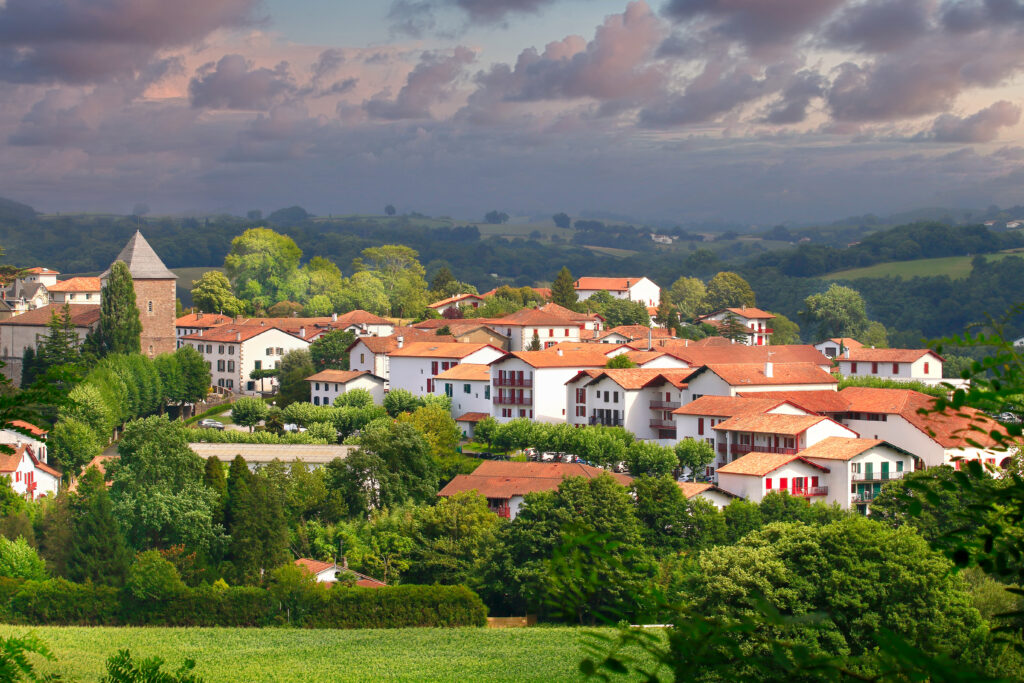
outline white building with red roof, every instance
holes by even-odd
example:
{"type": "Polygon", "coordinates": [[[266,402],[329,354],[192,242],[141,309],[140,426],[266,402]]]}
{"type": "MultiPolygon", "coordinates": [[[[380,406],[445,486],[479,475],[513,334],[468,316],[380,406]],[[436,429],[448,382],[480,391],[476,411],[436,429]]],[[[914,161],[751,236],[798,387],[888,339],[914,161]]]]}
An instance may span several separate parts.
{"type": "Polygon", "coordinates": [[[611,473],[596,467],[575,463],[519,462],[483,461],[470,475],[458,474],[438,493],[438,497],[448,497],[465,491],[474,491],[485,497],[491,510],[500,516],[510,519],[515,519],[526,495],[530,493],[553,491],[557,490],[565,478],[580,477],[591,479],[606,475],[610,476],[625,487],[632,483],[631,477],[623,474],[611,473]]]}
{"type": "Polygon", "coordinates": [[[428,307],[443,316],[447,311],[462,308],[468,308],[477,309],[484,301],[484,297],[476,294],[465,293],[452,296],[434,302],[428,305],[428,307]]]}
{"type": "Polygon", "coordinates": [[[336,398],[354,389],[362,389],[368,391],[372,397],[375,404],[381,405],[385,394],[385,380],[367,371],[359,371],[328,369],[307,377],[305,381],[309,383],[311,402],[315,405],[333,405],[336,398]]]}
{"type": "Polygon", "coordinates": [[[859,434],[851,428],[824,416],[766,412],[737,415],[715,424],[712,428],[716,434],[716,456],[715,469],[719,470],[724,466],[747,453],[756,452],[792,455],[829,437],[859,438],[859,434]]]}
{"type": "Polygon", "coordinates": [[[567,400],[566,383],[582,370],[604,367],[609,358],[598,351],[572,351],[550,350],[546,351],[524,351],[507,353],[491,363],[491,379],[492,415],[500,422],[507,422],[516,418],[527,418],[539,421],[555,423],[565,422],[567,418],[567,400]]]}
{"type": "Polygon", "coordinates": [[[25,444],[31,446],[33,454],[44,463],[48,463],[48,452],[46,439],[48,435],[47,431],[33,424],[20,420],[12,420],[9,428],[0,430],[0,443],[12,446],[19,446],[25,444]]]}
{"type": "Polygon", "coordinates": [[[830,338],[818,343],[813,346],[829,358],[837,358],[844,354],[847,349],[860,349],[865,345],[853,338],[839,337],[837,338],[830,338]]]}
{"type": "Polygon", "coordinates": [[[403,346],[390,352],[390,390],[405,389],[417,396],[423,397],[434,393],[437,376],[447,370],[462,363],[487,364],[502,356],[504,351],[488,344],[435,341],[420,341],[403,344],[403,346]]]}
{"type": "Polygon", "coordinates": [[[63,305],[64,303],[73,304],[99,304],[100,300],[102,285],[99,277],[74,277],[66,280],[59,281],[47,287],[51,303],[63,305]]]}
{"type": "Polygon", "coordinates": [[[768,326],[775,315],[754,307],[735,307],[722,309],[699,317],[698,321],[718,326],[728,319],[733,318],[742,324],[748,331],[745,344],[752,346],[767,346],[770,342],[770,335],[774,330],[768,326]]]}
{"type": "MultiPolygon", "coordinates": [[[[7,365],[4,369],[4,374],[16,382],[20,381],[21,365],[24,352],[28,348],[37,349],[42,340],[48,337],[49,333],[48,325],[54,313],[61,316],[63,305],[48,304],[43,306],[0,321],[0,353],[7,365]]],[[[99,303],[71,306],[71,321],[80,344],[96,326],[99,320],[99,303]]]]}
{"type": "Polygon", "coordinates": [[[294,561],[295,565],[305,570],[314,576],[317,582],[333,584],[351,577],[355,582],[355,587],[385,588],[388,584],[350,569],[344,557],[341,567],[334,562],[320,561],[308,558],[301,558],[294,561]]]}
{"type": "Polygon", "coordinates": [[[179,346],[190,345],[199,352],[210,367],[212,384],[216,387],[239,393],[251,394],[275,392],[278,385],[277,377],[267,377],[255,380],[250,377],[254,370],[271,370],[279,367],[282,357],[291,350],[308,348],[309,342],[301,337],[261,322],[257,324],[230,324],[200,330],[196,333],[183,336],[178,341],[179,346]]]}
{"type": "Polygon", "coordinates": [[[490,366],[482,363],[459,363],[444,370],[437,375],[433,384],[435,394],[448,397],[451,402],[451,414],[454,419],[470,413],[481,413],[489,416],[492,408],[491,395],[490,366]]]}
{"type": "Polygon", "coordinates": [[[33,499],[45,496],[55,496],[60,488],[62,473],[50,466],[37,455],[32,445],[28,443],[10,446],[15,451],[9,454],[5,453],[0,454],[0,476],[7,477],[11,487],[18,494],[33,499]]]}
{"type": "Polygon", "coordinates": [[[397,327],[391,335],[376,337],[372,336],[360,337],[348,348],[349,358],[349,366],[351,370],[364,370],[385,379],[390,385],[390,353],[403,347],[407,342],[428,341],[455,342],[455,338],[447,335],[437,335],[434,329],[420,329],[413,327],[397,327]]]}
{"type": "Polygon", "coordinates": [[[827,483],[831,469],[813,462],[794,453],[770,453],[754,451],[750,452],[719,468],[717,472],[718,486],[735,495],[759,503],[769,492],[784,491],[791,495],[807,498],[811,502],[827,500],[831,488],[827,483]]]}
{"type": "Polygon", "coordinates": [[[929,384],[940,384],[943,380],[943,358],[930,349],[880,349],[864,347],[858,348],[847,347],[842,355],[837,357],[840,373],[845,376],[854,377],[875,377],[892,380],[917,381],[929,384]]]}
{"type": "Polygon", "coordinates": [[[844,509],[855,509],[863,514],[867,514],[871,502],[887,481],[899,479],[916,468],[917,459],[910,452],[878,439],[829,437],[801,451],[799,456],[830,470],[828,481],[829,491],[825,498],[826,503],[836,503],[844,509]]]}
{"type": "Polygon", "coordinates": [[[686,499],[691,500],[695,498],[706,500],[720,510],[727,506],[734,500],[738,499],[739,496],[709,482],[677,482],[680,489],[686,499]]]}
{"type": "Polygon", "coordinates": [[[580,371],[566,383],[568,410],[567,421],[574,426],[593,425],[622,426],[644,440],[657,440],[674,442],[676,438],[676,425],[672,411],[687,400],[687,378],[696,371],[692,369],[653,369],[638,368],[618,369],[599,368],[580,371]]]}
{"type": "Polygon", "coordinates": [[[581,277],[574,283],[578,298],[582,301],[600,291],[607,291],[615,298],[642,303],[646,307],[657,307],[660,303],[660,287],[647,277],[581,277]]]}
{"type": "Polygon", "coordinates": [[[525,308],[502,318],[486,319],[487,324],[509,339],[509,350],[515,352],[529,349],[536,335],[542,349],[549,348],[561,342],[577,342],[581,340],[581,331],[586,323],[573,320],[556,313],[543,312],[537,309],[525,308]]]}
{"type": "Polygon", "coordinates": [[[780,391],[793,390],[800,391],[835,390],[839,382],[834,376],[811,363],[766,363],[719,363],[705,365],[690,378],[691,396],[695,399],[703,395],[734,396],[740,393],[754,393],[762,391],[780,391]]]}

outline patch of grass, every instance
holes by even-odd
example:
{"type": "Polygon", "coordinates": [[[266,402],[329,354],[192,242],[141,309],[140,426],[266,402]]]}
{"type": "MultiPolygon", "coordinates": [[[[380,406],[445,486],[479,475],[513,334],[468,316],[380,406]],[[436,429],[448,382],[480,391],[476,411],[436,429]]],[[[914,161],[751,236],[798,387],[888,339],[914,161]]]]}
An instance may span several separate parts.
{"type": "Polygon", "coordinates": [[[595,252],[620,258],[634,255],[638,253],[637,251],[618,248],[597,246],[584,245],[584,248],[595,252]]]}
{"type": "MultiPolygon", "coordinates": [[[[864,278],[898,277],[902,279],[910,279],[914,277],[941,276],[945,275],[953,279],[964,279],[971,274],[973,256],[949,257],[880,263],[866,267],[834,272],[820,276],[824,279],[837,280],[850,280],[864,278]]],[[[1003,252],[991,254],[984,254],[985,258],[992,261],[1000,260],[1010,256],[1020,256],[1020,253],[1003,252]]]]}
{"type": "Polygon", "coordinates": [[[30,628],[1,625],[0,636],[21,635],[31,630],[50,647],[57,660],[51,664],[35,656],[39,672],[59,674],[63,680],[97,681],[104,672],[105,660],[119,649],[129,647],[135,660],[158,655],[170,665],[164,668],[174,670],[187,658],[196,659],[195,673],[209,683],[224,681],[267,681],[286,682],[325,681],[422,680],[580,681],[578,665],[585,655],[581,638],[584,629],[564,627],[483,629],[305,630],[290,629],[47,627],[30,628]]]}

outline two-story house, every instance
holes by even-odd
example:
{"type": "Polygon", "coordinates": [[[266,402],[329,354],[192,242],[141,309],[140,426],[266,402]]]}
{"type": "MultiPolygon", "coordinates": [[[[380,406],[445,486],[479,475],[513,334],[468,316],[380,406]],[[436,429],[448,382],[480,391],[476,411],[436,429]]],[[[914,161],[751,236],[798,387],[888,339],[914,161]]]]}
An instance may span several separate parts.
{"type": "Polygon", "coordinates": [[[433,384],[435,394],[447,396],[451,401],[451,415],[458,421],[469,413],[490,415],[492,409],[490,368],[488,364],[474,363],[460,363],[444,370],[437,375],[433,384]]]}
{"type": "Polygon", "coordinates": [[[310,392],[311,402],[315,405],[333,405],[336,398],[354,389],[360,389],[368,391],[372,397],[375,404],[381,405],[385,394],[385,380],[366,371],[350,371],[331,369],[327,369],[310,376],[305,380],[310,386],[310,392]]]}
{"type": "Polygon", "coordinates": [[[278,385],[276,377],[266,377],[253,380],[251,375],[254,370],[271,370],[279,367],[281,358],[291,350],[308,348],[309,343],[301,337],[264,324],[245,324],[220,326],[182,337],[178,343],[190,345],[200,353],[210,368],[212,384],[216,387],[238,393],[254,394],[274,392],[278,385]]]}
{"type": "Polygon", "coordinates": [[[823,416],[791,414],[767,412],[768,413],[738,415],[717,423],[712,428],[716,434],[716,470],[720,470],[725,465],[746,453],[755,452],[793,455],[830,436],[858,438],[859,434],[850,428],[823,416]]]}
{"type": "Polygon", "coordinates": [[[839,382],[834,376],[811,363],[776,363],[768,362],[763,364],[745,363],[705,365],[689,379],[691,397],[695,399],[703,395],[734,396],[740,393],[754,393],[762,391],[807,390],[835,390],[839,382]]]}
{"type": "Polygon", "coordinates": [[[631,368],[627,369],[595,369],[583,370],[566,383],[568,411],[566,421],[577,426],[598,424],[624,427],[641,439],[674,441],[676,437],[676,424],[672,411],[687,401],[687,378],[696,371],[692,369],[655,369],[631,368]]]}
{"type": "Polygon", "coordinates": [[[863,347],[862,343],[852,338],[841,337],[827,339],[814,345],[814,348],[818,350],[826,356],[835,359],[841,357],[847,349],[855,350],[863,347]]]}
{"type": "Polygon", "coordinates": [[[465,293],[452,296],[429,304],[428,307],[443,316],[447,312],[454,309],[465,308],[470,308],[475,309],[484,303],[484,297],[476,294],[471,294],[465,293]]]}
{"type": "Polygon", "coordinates": [[[642,303],[646,307],[657,307],[660,303],[660,287],[655,283],[646,277],[581,277],[574,283],[578,298],[582,301],[600,291],[606,291],[615,298],[642,303]]]}
{"type": "Polygon", "coordinates": [[[74,277],[63,281],[59,281],[47,287],[51,303],[62,305],[66,303],[71,304],[96,304],[100,303],[102,285],[99,277],[74,277]]]}
{"type": "Polygon", "coordinates": [[[506,422],[516,418],[529,418],[537,421],[557,423],[565,422],[567,417],[567,400],[566,383],[582,370],[604,367],[608,359],[603,353],[589,351],[555,351],[521,351],[508,353],[492,362],[490,374],[492,386],[491,393],[493,408],[492,415],[500,422],[506,422]]]}
{"type": "Polygon", "coordinates": [[[541,349],[549,348],[563,341],[578,342],[581,338],[581,324],[558,315],[542,312],[536,309],[524,308],[510,315],[495,319],[488,319],[488,325],[509,338],[509,351],[529,350],[536,337],[541,349]]]}
{"type": "Polygon", "coordinates": [[[791,495],[807,498],[811,503],[828,498],[830,488],[826,481],[830,473],[830,468],[818,464],[793,453],[771,453],[754,451],[746,454],[720,467],[717,472],[718,486],[735,495],[759,503],[766,495],[775,491],[784,491],[791,495]]]}
{"type": "Polygon", "coordinates": [[[871,502],[887,481],[898,479],[915,469],[915,457],[907,451],[881,440],[857,438],[828,437],[798,453],[801,457],[829,469],[829,491],[824,500],[828,503],[837,503],[842,509],[855,509],[863,514],[867,514],[871,502]]]}
{"type": "Polygon", "coordinates": [[[437,375],[461,363],[484,364],[490,363],[503,355],[503,351],[487,344],[466,344],[454,342],[424,341],[408,343],[390,353],[390,390],[405,389],[417,396],[426,396],[434,393],[437,375]]]}
{"type": "Polygon", "coordinates": [[[0,475],[8,478],[11,488],[19,495],[34,499],[46,496],[55,496],[59,490],[62,473],[46,463],[36,455],[31,444],[27,443],[22,443],[14,446],[14,453],[8,454],[0,454],[0,475]]]}
{"type": "Polygon", "coordinates": [[[837,357],[840,373],[845,376],[854,377],[875,377],[894,380],[916,381],[932,384],[937,384],[943,381],[943,358],[930,349],[880,349],[863,347],[855,349],[847,347],[843,355],[837,357]]]}
{"type": "Polygon", "coordinates": [[[393,351],[403,348],[406,342],[431,341],[451,343],[456,341],[454,337],[447,335],[437,335],[434,330],[424,330],[411,327],[396,328],[394,334],[379,337],[369,336],[359,338],[348,348],[349,358],[349,366],[351,370],[362,370],[383,378],[390,383],[390,355],[393,351]]]}
{"type": "Polygon", "coordinates": [[[699,317],[698,321],[718,326],[731,317],[748,329],[745,342],[749,346],[765,346],[770,344],[770,336],[773,331],[769,326],[771,321],[776,316],[763,310],[751,307],[726,308],[699,317]]]}

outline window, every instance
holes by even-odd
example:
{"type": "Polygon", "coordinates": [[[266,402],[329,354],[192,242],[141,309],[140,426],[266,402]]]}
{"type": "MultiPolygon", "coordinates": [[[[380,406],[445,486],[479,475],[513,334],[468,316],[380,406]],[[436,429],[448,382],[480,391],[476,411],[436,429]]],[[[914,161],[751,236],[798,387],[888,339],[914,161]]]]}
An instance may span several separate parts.
{"type": "Polygon", "coordinates": [[[206,347],[206,353],[212,353],[212,348],[213,350],[212,344],[207,344],[206,347]]]}
{"type": "Polygon", "coordinates": [[[254,369],[258,370],[262,369],[262,362],[261,360],[257,360],[255,361],[254,362],[254,369]]]}
{"type": "Polygon", "coordinates": [[[227,364],[227,371],[232,373],[235,369],[235,362],[233,361],[228,361],[227,364]]]}
{"type": "Polygon", "coordinates": [[[219,372],[223,372],[225,368],[225,361],[223,360],[218,360],[217,363],[217,369],[219,372]]]}
{"type": "Polygon", "coordinates": [[[851,374],[853,374],[857,373],[858,368],[857,363],[858,362],[851,362],[851,374]]]}
{"type": "Polygon", "coordinates": [[[491,389],[490,384],[486,384],[484,388],[484,398],[488,401],[491,397],[491,389]]]}
{"type": "Polygon", "coordinates": [[[433,375],[437,375],[438,373],[438,362],[436,361],[432,361],[431,364],[431,374],[433,375]]]}
{"type": "Polygon", "coordinates": [[[314,396],[313,399],[313,404],[319,406],[320,404],[320,400],[319,396],[314,396]]]}
{"type": "Polygon", "coordinates": [[[817,476],[812,476],[811,479],[811,487],[816,489],[819,485],[819,477],[817,476]]]}
{"type": "Polygon", "coordinates": [[[315,390],[318,391],[320,390],[320,386],[319,382],[316,382],[315,385],[315,390]]]}
{"type": "Polygon", "coordinates": [[[896,466],[896,471],[898,472],[902,472],[904,463],[901,461],[897,461],[896,466]]]}
{"type": "Polygon", "coordinates": [[[576,394],[576,403],[581,404],[586,404],[586,393],[584,388],[578,388],[575,390],[576,394]]]}
{"type": "Polygon", "coordinates": [[[466,394],[470,394],[471,392],[471,384],[466,383],[468,384],[464,384],[464,393],[466,394]]]}
{"type": "Polygon", "coordinates": [[[450,383],[445,383],[445,395],[450,398],[453,396],[453,385],[450,383]]]}
{"type": "Polygon", "coordinates": [[[700,417],[702,418],[698,418],[697,425],[697,431],[698,435],[704,435],[704,418],[700,417]]]}
{"type": "Polygon", "coordinates": [[[233,345],[229,345],[228,348],[228,354],[230,355],[234,355],[235,351],[235,347],[233,345]]]}
{"type": "Polygon", "coordinates": [[[153,303],[150,299],[150,301],[148,301],[147,309],[149,313],[153,313],[153,303]]]}
{"type": "Polygon", "coordinates": [[[526,410],[524,409],[519,409],[519,417],[526,417],[526,410]]]}
{"type": "Polygon", "coordinates": [[[585,417],[586,413],[586,407],[584,406],[577,406],[576,409],[576,417],[585,417]]]}
{"type": "Polygon", "coordinates": [[[226,387],[230,389],[233,389],[233,379],[230,379],[226,381],[226,387]]]}
{"type": "Polygon", "coordinates": [[[878,374],[878,363],[876,362],[872,362],[871,369],[872,374],[878,374]]]}
{"type": "Polygon", "coordinates": [[[365,363],[365,354],[361,353],[360,356],[360,364],[365,363]]]}
{"type": "Polygon", "coordinates": [[[218,354],[224,354],[225,350],[225,348],[223,344],[219,345],[218,346],[218,354]]]}
{"type": "Polygon", "coordinates": [[[619,392],[615,391],[613,393],[613,403],[618,403],[619,401],[619,392]]]}
{"type": "Polygon", "coordinates": [[[271,347],[267,347],[265,355],[269,356],[273,355],[273,350],[275,350],[271,347]]]}
{"type": "Polygon", "coordinates": [[[892,366],[892,373],[894,374],[898,374],[899,372],[899,364],[897,363],[893,363],[892,366]]]}
{"type": "Polygon", "coordinates": [[[568,337],[569,335],[569,329],[565,329],[564,332],[564,336],[568,337]]]}
{"type": "Polygon", "coordinates": [[[432,393],[434,392],[434,388],[433,379],[428,379],[426,385],[426,389],[427,393],[432,393]]]}
{"type": "Polygon", "coordinates": [[[773,482],[772,478],[768,477],[770,478],[766,478],[765,482],[766,488],[767,490],[771,490],[773,487],[773,482]]]}
{"type": "Polygon", "coordinates": [[[604,401],[607,402],[609,401],[609,391],[605,390],[607,391],[604,391],[604,401]]]}
{"type": "Polygon", "coordinates": [[[549,328],[549,338],[554,336],[554,330],[553,328],[549,328]]]}

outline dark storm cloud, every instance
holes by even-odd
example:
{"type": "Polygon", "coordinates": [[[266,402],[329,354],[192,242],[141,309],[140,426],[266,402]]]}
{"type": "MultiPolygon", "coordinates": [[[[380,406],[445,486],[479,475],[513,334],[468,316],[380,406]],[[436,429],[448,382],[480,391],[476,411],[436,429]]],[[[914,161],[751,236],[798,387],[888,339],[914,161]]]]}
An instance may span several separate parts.
{"type": "Polygon", "coordinates": [[[410,72],[404,85],[394,99],[390,99],[387,93],[380,93],[363,103],[363,108],[371,118],[389,120],[414,119],[428,119],[432,117],[431,108],[434,104],[446,100],[450,95],[453,83],[462,75],[465,67],[475,61],[475,53],[467,48],[459,46],[451,52],[426,52],[422,54],[419,64],[410,72]]]}
{"type": "Polygon", "coordinates": [[[89,2],[85,0],[9,0],[0,6],[0,79],[23,83],[52,82],[87,83],[130,74],[143,67],[161,49],[194,43],[218,28],[240,26],[249,22],[258,0],[105,0],[101,2],[89,2]]]}
{"type": "Polygon", "coordinates": [[[822,96],[824,92],[825,78],[814,71],[804,70],[794,75],[791,83],[783,89],[779,99],[771,104],[769,110],[761,120],[764,123],[783,125],[799,123],[806,119],[808,108],[813,100],[822,96]]]}
{"type": "Polygon", "coordinates": [[[511,15],[536,13],[547,6],[554,4],[556,0],[394,0],[390,7],[388,16],[394,31],[417,37],[436,29],[438,24],[436,14],[440,11],[455,10],[471,24],[493,24],[503,22],[511,15]]]}
{"type": "Polygon", "coordinates": [[[663,10],[667,16],[678,21],[688,21],[698,19],[709,19],[715,22],[714,30],[722,35],[754,45],[785,42],[813,28],[843,4],[843,0],[669,0],[663,10]]]}
{"type": "Polygon", "coordinates": [[[866,52],[883,52],[905,46],[930,29],[930,16],[934,3],[930,0],[886,0],[853,5],[843,10],[824,30],[824,41],[831,46],[850,48],[866,52]]]}
{"type": "Polygon", "coordinates": [[[942,22],[945,27],[952,32],[969,33],[985,29],[986,27],[1024,20],[1024,8],[1018,0],[947,0],[942,15],[942,22]]]}
{"type": "Polygon", "coordinates": [[[192,105],[197,108],[255,110],[265,110],[284,97],[295,92],[296,87],[288,71],[288,64],[283,62],[273,69],[256,68],[241,55],[233,54],[224,56],[215,64],[211,62],[199,68],[189,84],[189,94],[192,105]]]}

